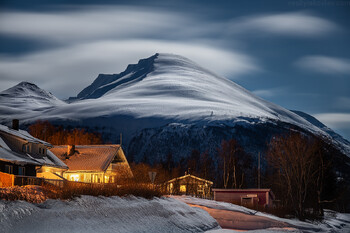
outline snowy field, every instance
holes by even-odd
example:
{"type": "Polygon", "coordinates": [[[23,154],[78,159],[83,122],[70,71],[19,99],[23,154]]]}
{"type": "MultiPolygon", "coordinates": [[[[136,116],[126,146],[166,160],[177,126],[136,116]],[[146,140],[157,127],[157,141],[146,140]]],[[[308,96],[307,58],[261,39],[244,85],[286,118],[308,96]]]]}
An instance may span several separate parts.
{"type": "Polygon", "coordinates": [[[227,233],[247,230],[252,233],[281,232],[350,232],[350,214],[343,214],[327,211],[325,221],[317,223],[307,223],[296,220],[287,220],[232,204],[182,196],[163,197],[150,200],[134,197],[101,197],[83,196],[70,201],[50,200],[38,204],[34,204],[23,201],[0,201],[0,233],[24,232],[29,233],[52,232],[71,232],[76,233],[85,232],[89,233],[104,232],[153,232],[196,232],[227,233]],[[220,225],[225,229],[221,229],[220,225]]]}
{"type": "Polygon", "coordinates": [[[208,231],[212,233],[231,232],[237,232],[226,229],[233,229],[241,231],[247,231],[255,233],[275,232],[331,232],[350,233],[350,214],[344,214],[331,211],[325,211],[325,219],[321,222],[312,223],[304,222],[294,219],[295,220],[281,218],[253,210],[240,206],[228,203],[209,200],[205,200],[197,198],[185,196],[171,196],[173,198],[186,203],[192,206],[196,206],[205,210],[213,216],[217,220],[221,227],[226,228],[225,230],[219,229],[221,230],[208,231]]]}
{"type": "Polygon", "coordinates": [[[127,233],[136,232],[152,232],[156,233],[173,232],[203,232],[207,230],[219,228],[218,223],[205,211],[199,208],[193,208],[182,202],[171,198],[156,198],[152,200],[147,200],[142,198],[130,197],[126,198],[114,197],[102,197],[82,196],[71,201],[49,200],[40,204],[33,204],[22,201],[14,201],[12,202],[0,201],[0,233],[19,233],[23,232],[30,233],[50,232],[95,233],[123,232],[127,233]]]}

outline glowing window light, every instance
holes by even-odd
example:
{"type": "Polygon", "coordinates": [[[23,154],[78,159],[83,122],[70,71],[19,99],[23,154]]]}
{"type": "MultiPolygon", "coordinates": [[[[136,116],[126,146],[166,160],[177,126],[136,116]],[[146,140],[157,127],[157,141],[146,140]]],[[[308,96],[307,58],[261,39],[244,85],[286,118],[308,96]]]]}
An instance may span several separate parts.
{"type": "Polygon", "coordinates": [[[186,185],[180,185],[180,192],[186,192],[186,185]]]}
{"type": "Polygon", "coordinates": [[[79,174],[74,174],[70,175],[71,182],[72,181],[79,181],[79,174]]]}

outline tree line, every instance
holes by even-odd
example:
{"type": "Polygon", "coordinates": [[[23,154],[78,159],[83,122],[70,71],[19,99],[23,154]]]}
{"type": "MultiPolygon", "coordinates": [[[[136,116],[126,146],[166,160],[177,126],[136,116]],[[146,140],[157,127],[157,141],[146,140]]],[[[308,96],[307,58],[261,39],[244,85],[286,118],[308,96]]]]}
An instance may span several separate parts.
{"type": "MultiPolygon", "coordinates": [[[[261,155],[264,168],[261,172],[261,188],[271,188],[276,196],[278,208],[283,209],[286,214],[291,214],[301,219],[322,216],[324,207],[345,211],[349,206],[349,191],[348,184],[338,179],[334,165],[334,155],[340,152],[328,142],[317,137],[291,131],[287,134],[277,135],[271,139],[267,146],[267,151],[261,155]]],[[[130,163],[136,180],[143,182],[149,182],[148,171],[157,171],[156,183],[163,183],[175,177],[183,176],[186,172],[207,180],[213,181],[216,188],[232,188],[236,189],[247,188],[257,188],[259,170],[256,159],[257,155],[247,154],[235,138],[228,140],[223,140],[215,155],[210,155],[208,151],[201,152],[194,148],[189,155],[179,159],[173,157],[172,152],[168,153],[162,161],[152,165],[145,163],[130,163]]],[[[33,136],[55,145],[80,144],[102,144],[101,134],[87,132],[83,129],[66,129],[61,126],[53,126],[47,121],[38,121],[29,127],[29,131],[33,136]]]]}
{"type": "Polygon", "coordinates": [[[38,120],[33,124],[28,127],[28,130],[31,135],[35,137],[48,142],[54,145],[91,145],[102,144],[102,136],[98,133],[87,132],[84,128],[78,129],[79,128],[68,129],[61,126],[53,126],[50,122],[46,121],[42,121],[38,120]]]}
{"type": "MultiPolygon", "coordinates": [[[[328,142],[320,138],[296,132],[289,133],[272,137],[267,146],[267,150],[262,157],[264,167],[261,172],[261,188],[271,188],[276,197],[276,209],[281,212],[273,212],[282,216],[295,216],[302,220],[322,217],[324,208],[336,209],[343,212],[349,204],[349,191],[347,185],[339,183],[334,165],[334,155],[339,152],[328,142]]],[[[206,151],[202,153],[194,148],[187,159],[181,159],[175,163],[170,152],[162,162],[152,166],[144,163],[132,164],[133,171],[136,171],[136,178],[148,182],[147,172],[151,170],[157,171],[156,183],[163,183],[173,178],[181,176],[188,172],[201,178],[213,181],[216,188],[232,188],[236,189],[247,188],[257,188],[258,178],[258,170],[257,161],[241,147],[235,139],[223,140],[216,155],[212,156],[206,151]]]]}

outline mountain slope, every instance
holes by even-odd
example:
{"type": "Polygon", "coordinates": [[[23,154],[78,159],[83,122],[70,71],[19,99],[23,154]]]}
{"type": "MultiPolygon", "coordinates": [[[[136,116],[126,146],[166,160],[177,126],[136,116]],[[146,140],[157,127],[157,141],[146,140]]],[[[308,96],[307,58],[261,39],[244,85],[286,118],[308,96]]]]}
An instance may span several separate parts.
{"type": "Polygon", "coordinates": [[[10,120],[14,118],[25,119],[30,119],[39,115],[44,111],[62,105],[67,104],[50,93],[40,88],[34,84],[27,82],[21,82],[15,86],[1,92],[0,93],[0,118],[2,122],[10,120]]]}
{"type": "Polygon", "coordinates": [[[53,114],[64,114],[72,119],[76,117],[80,118],[122,114],[131,115],[138,118],[143,117],[157,117],[184,120],[224,120],[245,117],[250,119],[257,118],[261,120],[271,119],[296,124],[314,131],[320,130],[296,114],[276,105],[263,100],[231,81],[216,75],[191,61],[183,57],[169,54],[156,54],[150,58],[141,60],[137,65],[129,65],[125,71],[119,74],[109,75],[100,74],[96,80],[88,87],[78,94],[77,98],[81,100],[53,112],[53,114]],[[65,114],[73,107],[77,110],[70,116],[65,114]]]}
{"type": "MultiPolygon", "coordinates": [[[[329,131],[304,116],[262,99],[256,96],[242,87],[227,79],[219,76],[198,65],[190,60],[181,56],[170,54],[156,54],[148,58],[140,60],[137,64],[129,65],[124,72],[117,74],[100,74],[93,83],[80,92],[72,103],[68,104],[63,102],[32,84],[22,83],[1,93],[0,98],[0,123],[5,123],[15,117],[29,123],[39,119],[47,119],[55,123],[84,126],[97,129],[111,141],[115,141],[119,133],[123,133],[124,142],[128,145],[130,141],[141,151],[154,150],[138,146],[135,137],[147,144],[149,139],[140,137],[140,135],[147,135],[146,130],[165,130],[166,137],[171,137],[168,124],[177,123],[185,125],[189,130],[185,130],[178,128],[183,134],[192,135],[188,140],[197,140],[195,131],[207,136],[208,144],[215,149],[222,139],[236,136],[237,126],[242,126],[247,129],[256,128],[250,137],[242,137],[242,144],[249,146],[249,141],[255,140],[252,135],[259,134],[262,129],[271,132],[259,141],[257,147],[267,140],[273,133],[285,131],[291,128],[295,128],[336,141],[339,145],[344,144],[348,145],[342,147],[344,153],[350,155],[349,141],[342,141],[329,131]],[[213,133],[218,128],[222,129],[222,125],[225,132],[219,134],[213,133]],[[265,127],[272,129],[275,125],[278,129],[270,131],[265,127]]],[[[169,150],[166,143],[159,146],[159,153],[169,150]]],[[[153,137],[162,141],[157,133],[153,137]]],[[[190,143],[188,143],[186,151],[190,150],[190,143]]],[[[246,130],[237,130],[247,134],[246,130]]],[[[252,152],[262,149],[255,148],[252,152]]],[[[205,150],[204,144],[200,148],[205,150]]],[[[180,132],[177,136],[182,137],[180,132]]]]}

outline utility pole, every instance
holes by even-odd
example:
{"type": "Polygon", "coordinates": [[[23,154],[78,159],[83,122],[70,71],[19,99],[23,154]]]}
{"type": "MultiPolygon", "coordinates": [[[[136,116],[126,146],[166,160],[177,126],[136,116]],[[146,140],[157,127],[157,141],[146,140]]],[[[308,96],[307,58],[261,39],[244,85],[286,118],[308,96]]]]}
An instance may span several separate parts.
{"type": "Polygon", "coordinates": [[[258,189],[260,189],[260,151],[258,154],[258,189]]]}

